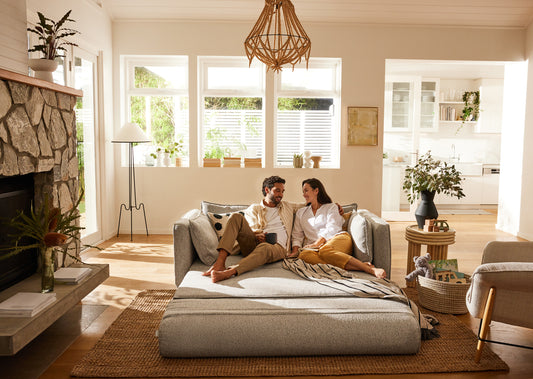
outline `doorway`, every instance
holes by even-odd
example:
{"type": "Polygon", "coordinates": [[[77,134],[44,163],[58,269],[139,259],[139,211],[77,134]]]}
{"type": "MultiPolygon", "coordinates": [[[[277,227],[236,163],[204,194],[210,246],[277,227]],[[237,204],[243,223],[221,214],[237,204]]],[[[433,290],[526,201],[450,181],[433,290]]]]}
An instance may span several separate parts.
{"type": "Polygon", "coordinates": [[[435,201],[441,215],[449,209],[465,213],[476,213],[486,207],[497,209],[503,99],[503,90],[505,62],[439,61],[413,60],[386,60],[386,85],[385,98],[383,179],[382,194],[382,216],[389,221],[413,221],[416,204],[410,205],[402,188],[405,168],[416,163],[419,156],[430,150],[434,158],[453,164],[464,174],[463,189],[467,197],[459,199],[437,195],[435,201]],[[475,120],[462,121],[463,93],[480,91],[482,99],[480,116],[475,120]]]}

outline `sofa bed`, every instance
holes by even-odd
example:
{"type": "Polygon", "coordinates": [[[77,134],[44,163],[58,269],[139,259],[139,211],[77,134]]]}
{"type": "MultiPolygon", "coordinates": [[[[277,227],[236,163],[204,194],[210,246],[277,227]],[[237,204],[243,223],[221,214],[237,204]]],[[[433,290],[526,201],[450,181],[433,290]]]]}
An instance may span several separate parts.
{"type": "MultiPolygon", "coordinates": [[[[283,261],[270,264],[217,283],[202,275],[216,259],[217,232],[222,232],[227,217],[232,213],[244,210],[247,205],[226,205],[202,202],[202,208],[190,211],[173,226],[176,292],[164,313],[157,333],[161,355],[166,357],[276,356],[382,354],[416,354],[420,348],[421,332],[419,321],[409,306],[402,302],[379,298],[359,297],[300,277],[283,267],[283,261]]],[[[357,210],[356,203],[345,207],[346,228],[354,239],[354,255],[364,261],[370,261],[377,267],[383,267],[390,276],[391,257],[390,229],[386,221],[366,210],[357,210]]],[[[226,266],[236,264],[241,258],[240,254],[228,256],[226,266]]],[[[376,279],[365,273],[356,273],[359,278],[376,279]]]]}

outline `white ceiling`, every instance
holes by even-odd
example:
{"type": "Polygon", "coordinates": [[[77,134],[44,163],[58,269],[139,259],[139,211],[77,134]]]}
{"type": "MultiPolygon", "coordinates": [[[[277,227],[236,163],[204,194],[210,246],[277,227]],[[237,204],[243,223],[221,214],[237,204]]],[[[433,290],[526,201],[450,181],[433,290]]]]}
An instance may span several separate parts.
{"type": "MultiPolygon", "coordinates": [[[[292,0],[298,17],[305,27],[305,22],[323,22],[372,24],[421,25],[445,26],[525,28],[533,21],[533,0],[292,0]]],[[[265,3],[264,0],[91,0],[102,5],[114,21],[167,20],[252,21],[257,19],[265,3]]]]}
{"type": "Polygon", "coordinates": [[[386,66],[386,75],[402,75],[421,76],[427,78],[454,79],[504,78],[505,63],[501,62],[496,62],[456,61],[439,61],[417,60],[396,60],[388,59],[386,66]]]}

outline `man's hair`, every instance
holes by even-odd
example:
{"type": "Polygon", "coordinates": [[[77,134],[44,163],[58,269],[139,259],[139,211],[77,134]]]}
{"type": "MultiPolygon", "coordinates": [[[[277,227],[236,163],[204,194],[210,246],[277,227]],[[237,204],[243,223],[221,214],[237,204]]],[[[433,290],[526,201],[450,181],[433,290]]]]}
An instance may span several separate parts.
{"type": "Polygon", "coordinates": [[[317,200],[319,204],[325,204],[332,203],[332,201],[330,197],[326,192],[324,185],[318,179],[314,178],[309,178],[311,179],[307,179],[302,182],[302,187],[306,184],[307,184],[313,189],[319,189],[319,191],[317,195],[317,200]]]}
{"type": "Polygon", "coordinates": [[[265,188],[271,189],[274,187],[275,183],[278,183],[285,184],[286,180],[278,176],[272,176],[264,179],[262,186],[262,190],[263,196],[266,196],[266,192],[265,188]]]}

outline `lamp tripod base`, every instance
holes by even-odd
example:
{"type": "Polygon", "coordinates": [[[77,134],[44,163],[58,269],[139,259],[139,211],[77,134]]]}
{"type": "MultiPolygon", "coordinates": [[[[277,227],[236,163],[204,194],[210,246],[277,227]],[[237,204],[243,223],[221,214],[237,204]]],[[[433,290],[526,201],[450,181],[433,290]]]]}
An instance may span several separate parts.
{"type": "Polygon", "coordinates": [[[133,226],[132,228],[133,222],[133,210],[142,210],[144,218],[146,233],[147,237],[149,235],[148,233],[146,217],[144,204],[142,203],[136,206],[130,205],[129,207],[125,205],[127,204],[122,203],[120,207],[119,218],[117,232],[117,237],[119,236],[121,219],[122,211],[123,209],[130,212],[130,241],[133,241],[132,237],[133,233],[132,234],[133,226]]]}

